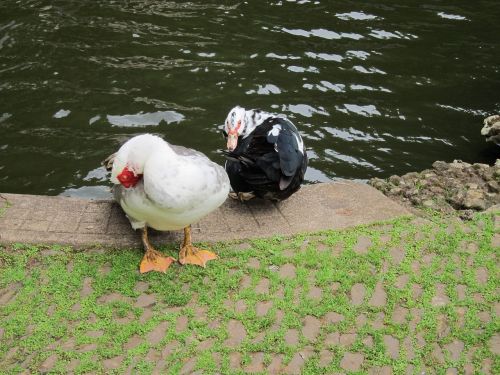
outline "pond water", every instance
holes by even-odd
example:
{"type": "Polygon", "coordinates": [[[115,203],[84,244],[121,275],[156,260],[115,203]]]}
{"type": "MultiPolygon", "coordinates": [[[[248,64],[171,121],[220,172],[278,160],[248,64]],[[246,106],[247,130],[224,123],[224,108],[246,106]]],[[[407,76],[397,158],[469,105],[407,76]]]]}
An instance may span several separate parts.
{"type": "Polygon", "coordinates": [[[218,129],[234,104],[286,114],[301,129],[311,161],[306,178],[310,182],[344,179],[364,180],[429,168],[433,161],[460,159],[471,162],[492,162],[499,149],[485,143],[480,133],[484,116],[500,112],[500,2],[496,0],[400,1],[196,1],[130,0],[0,1],[0,192],[99,197],[108,196],[106,175],[99,163],[131,136],[146,132],[157,133],[173,143],[198,149],[221,164],[224,160],[218,150],[225,145],[218,129]]]}

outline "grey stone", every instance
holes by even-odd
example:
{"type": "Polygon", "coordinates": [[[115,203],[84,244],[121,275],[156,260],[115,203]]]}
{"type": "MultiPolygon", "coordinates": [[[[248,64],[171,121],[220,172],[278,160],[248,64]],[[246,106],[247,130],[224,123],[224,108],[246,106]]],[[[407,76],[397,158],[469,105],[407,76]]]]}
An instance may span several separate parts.
{"type": "MultiPolygon", "coordinates": [[[[285,235],[328,229],[337,229],[386,220],[409,214],[407,210],[389,199],[375,189],[367,185],[348,181],[335,183],[323,183],[305,186],[287,200],[276,204],[256,199],[245,203],[228,199],[221,207],[193,225],[193,241],[220,241],[274,236],[276,232],[285,235]],[[304,220],[304,207],[307,207],[308,220],[304,220]],[[232,222],[231,227],[227,226],[226,222],[232,222]]],[[[13,194],[2,194],[11,203],[0,220],[1,243],[38,243],[70,245],[77,247],[83,247],[96,244],[115,247],[126,246],[141,246],[141,239],[139,233],[133,230],[120,207],[112,201],[93,200],[56,196],[44,196],[13,194]]],[[[153,243],[181,242],[182,231],[151,233],[151,239],[153,243]]]]}

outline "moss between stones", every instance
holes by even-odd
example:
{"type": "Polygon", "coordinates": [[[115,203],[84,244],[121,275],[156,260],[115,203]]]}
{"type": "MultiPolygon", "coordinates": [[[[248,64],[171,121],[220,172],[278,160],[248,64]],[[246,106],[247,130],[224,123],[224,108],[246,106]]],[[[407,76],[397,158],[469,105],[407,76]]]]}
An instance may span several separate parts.
{"type": "MultiPolygon", "coordinates": [[[[238,374],[247,371],[266,373],[271,370],[323,374],[351,371],[359,373],[390,368],[396,374],[427,371],[444,374],[448,368],[457,368],[459,374],[470,370],[499,373],[500,363],[497,348],[499,321],[498,235],[492,215],[482,213],[466,223],[436,216],[429,220],[407,218],[348,230],[249,241],[247,247],[237,243],[219,243],[212,247],[221,257],[203,269],[173,265],[166,274],[139,274],[136,270],[143,252],[139,249],[93,250],[77,252],[71,248],[18,245],[0,249],[0,373],[40,372],[123,373],[129,370],[141,374],[150,374],[154,369],[166,373],[190,373],[200,369],[204,373],[238,374]],[[364,293],[358,304],[351,303],[358,284],[364,287],[364,293]]],[[[170,245],[161,250],[175,256],[177,249],[170,245]]]]}

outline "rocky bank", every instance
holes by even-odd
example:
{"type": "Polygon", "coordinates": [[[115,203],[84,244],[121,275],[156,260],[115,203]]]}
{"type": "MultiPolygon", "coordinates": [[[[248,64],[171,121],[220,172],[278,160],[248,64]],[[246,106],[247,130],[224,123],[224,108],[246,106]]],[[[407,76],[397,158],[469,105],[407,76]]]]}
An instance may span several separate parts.
{"type": "Polygon", "coordinates": [[[408,207],[429,208],[445,213],[452,213],[458,211],[460,216],[466,219],[471,217],[474,211],[482,211],[500,203],[500,158],[493,166],[478,163],[472,164],[456,160],[451,163],[440,161],[433,162],[432,169],[427,169],[419,173],[415,172],[408,173],[402,176],[392,176],[387,179],[372,178],[368,183],[382,192],[388,197],[397,201],[408,207]]]}

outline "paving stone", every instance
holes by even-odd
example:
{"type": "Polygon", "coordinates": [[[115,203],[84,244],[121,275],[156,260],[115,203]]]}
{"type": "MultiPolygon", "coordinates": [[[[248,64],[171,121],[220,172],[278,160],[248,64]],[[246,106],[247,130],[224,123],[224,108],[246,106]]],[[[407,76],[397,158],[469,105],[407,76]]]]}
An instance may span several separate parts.
{"type": "Polygon", "coordinates": [[[406,322],[406,318],[408,314],[408,309],[400,306],[397,306],[394,310],[392,316],[392,321],[397,324],[403,324],[406,322]]]}
{"type": "Polygon", "coordinates": [[[300,355],[299,353],[296,353],[292,359],[284,369],[283,372],[285,374],[300,374],[302,368],[304,364],[304,360],[300,355]]]}
{"type": "Polygon", "coordinates": [[[439,314],[437,317],[437,334],[440,339],[445,337],[449,335],[451,331],[451,329],[448,323],[448,321],[447,316],[443,314],[439,314]]]}
{"type": "Polygon", "coordinates": [[[273,356],[269,365],[267,369],[267,373],[273,375],[282,373],[282,368],[283,356],[282,354],[278,354],[273,356]]]}
{"type": "Polygon", "coordinates": [[[106,359],[102,362],[103,364],[104,369],[109,370],[111,370],[118,369],[122,364],[124,358],[123,354],[112,358],[106,359]]]}
{"type": "Polygon", "coordinates": [[[181,375],[194,374],[194,370],[196,365],[197,358],[195,357],[191,357],[193,358],[189,358],[184,364],[179,373],[181,375]]]}
{"type": "Polygon", "coordinates": [[[254,373],[259,372],[263,372],[265,368],[264,365],[264,353],[262,352],[259,352],[255,353],[251,353],[250,356],[250,362],[246,367],[245,365],[244,371],[254,373]]]}
{"type": "Polygon", "coordinates": [[[366,347],[372,348],[374,344],[374,341],[372,336],[368,335],[362,341],[363,345],[368,346],[366,347]]]}
{"type": "Polygon", "coordinates": [[[137,299],[135,306],[136,307],[142,308],[154,306],[156,303],[156,299],[155,295],[151,294],[147,294],[143,293],[137,299]]]}
{"type": "Polygon", "coordinates": [[[339,344],[343,346],[348,347],[352,345],[356,340],[357,335],[353,333],[345,333],[347,334],[342,334],[339,339],[339,344]]]}
{"type": "Polygon", "coordinates": [[[401,247],[395,247],[390,249],[389,253],[391,257],[394,264],[398,265],[401,263],[405,256],[405,252],[403,248],[401,247]]]}
{"type": "Polygon", "coordinates": [[[416,347],[420,348],[420,349],[424,347],[426,343],[425,338],[424,340],[423,334],[422,332],[418,332],[415,337],[416,345],[416,347]]]}
{"type": "Polygon", "coordinates": [[[15,283],[8,286],[7,287],[0,290],[0,305],[6,305],[14,300],[15,297],[18,289],[20,288],[20,284],[19,283],[15,283]]]}
{"type": "Polygon", "coordinates": [[[285,334],[284,339],[286,344],[290,346],[294,346],[298,344],[299,342],[299,335],[297,330],[295,329],[289,329],[285,334]]]}
{"type": "Polygon", "coordinates": [[[399,289],[403,289],[407,284],[410,278],[408,274],[405,274],[398,276],[396,279],[394,286],[399,289]]]}
{"type": "Polygon", "coordinates": [[[259,317],[265,316],[272,307],[273,306],[273,302],[271,301],[258,301],[256,305],[256,315],[259,317]]]}
{"type": "Polygon", "coordinates": [[[238,244],[234,247],[236,247],[236,249],[241,250],[247,250],[252,249],[252,245],[247,242],[243,242],[243,243],[238,244]]]}
{"type": "Polygon", "coordinates": [[[410,337],[405,337],[405,338],[403,341],[402,346],[404,350],[406,353],[406,358],[409,360],[411,360],[415,358],[415,354],[414,347],[412,341],[410,337]]]}
{"type": "Polygon", "coordinates": [[[493,236],[491,244],[493,248],[497,248],[500,247],[500,234],[497,233],[493,236]]]}
{"type": "Polygon", "coordinates": [[[326,324],[335,324],[343,320],[344,318],[344,316],[338,313],[334,312],[328,312],[323,318],[323,322],[326,324]]]}
{"type": "Polygon", "coordinates": [[[332,292],[332,294],[336,294],[340,288],[341,284],[338,282],[333,282],[330,287],[330,288],[332,292]]]}
{"type": "Polygon", "coordinates": [[[236,320],[229,320],[227,329],[229,336],[224,343],[224,345],[233,348],[241,344],[241,343],[246,337],[246,331],[243,325],[240,321],[236,320]]]}
{"type": "Polygon", "coordinates": [[[355,283],[351,289],[351,303],[356,306],[362,304],[363,302],[366,291],[364,284],[358,283],[356,285],[355,283]]]}
{"type": "Polygon", "coordinates": [[[483,267],[480,267],[476,269],[476,280],[480,285],[484,285],[487,283],[488,279],[488,271],[487,269],[483,267]]]}
{"type": "Polygon", "coordinates": [[[209,349],[213,347],[215,342],[215,339],[211,338],[201,342],[198,346],[197,349],[197,351],[203,351],[209,349]]]}
{"type": "Polygon", "coordinates": [[[319,333],[321,326],[321,322],[316,318],[312,316],[309,315],[304,318],[303,324],[302,333],[306,339],[311,341],[316,340],[317,337],[319,333]]]}
{"type": "Polygon", "coordinates": [[[161,352],[155,349],[150,349],[148,353],[145,358],[148,362],[156,362],[160,360],[161,360],[161,352]]]}
{"type": "Polygon", "coordinates": [[[340,363],[340,367],[344,369],[344,370],[353,371],[359,371],[364,361],[364,355],[360,353],[358,353],[346,352],[343,357],[340,363]]]}
{"type": "Polygon", "coordinates": [[[384,335],[383,340],[385,346],[389,355],[392,359],[398,359],[399,357],[399,340],[390,335],[384,335]]]}
{"type": "Polygon", "coordinates": [[[82,297],[85,297],[89,295],[93,292],[92,283],[93,279],[89,277],[85,277],[83,281],[83,286],[80,294],[81,294],[82,297]]]}
{"type": "Polygon", "coordinates": [[[375,287],[374,293],[373,294],[369,302],[370,305],[374,307],[381,307],[385,305],[387,296],[382,283],[378,282],[375,287]]]}
{"type": "Polygon", "coordinates": [[[47,373],[51,371],[57,361],[58,357],[57,354],[52,354],[40,365],[39,370],[40,373],[47,373]]]}
{"type": "Polygon", "coordinates": [[[458,370],[455,368],[450,368],[446,369],[445,375],[458,375],[458,370]]]}
{"type": "Polygon", "coordinates": [[[451,360],[454,361],[458,361],[462,352],[464,349],[464,344],[463,342],[458,340],[454,340],[454,341],[444,346],[445,349],[449,352],[451,360]]]}
{"type": "Polygon", "coordinates": [[[318,287],[314,286],[309,289],[308,295],[306,296],[314,301],[320,301],[322,297],[322,289],[318,287]]]}
{"type": "Polygon", "coordinates": [[[368,236],[361,235],[358,239],[358,240],[353,249],[355,253],[362,255],[367,254],[369,249],[372,245],[371,238],[367,237],[368,236]]]}
{"type": "Polygon", "coordinates": [[[500,355],[500,335],[499,333],[495,333],[490,339],[488,342],[489,347],[491,352],[495,355],[500,355]]]}
{"type": "Polygon", "coordinates": [[[418,300],[419,300],[422,295],[423,291],[423,290],[420,284],[418,284],[414,283],[413,285],[412,283],[412,293],[413,299],[418,300]]]}
{"type": "Polygon", "coordinates": [[[474,366],[472,364],[468,363],[467,362],[464,366],[464,375],[473,375],[474,373],[474,366]]]}
{"type": "Polygon", "coordinates": [[[361,314],[357,316],[355,320],[355,324],[358,329],[363,327],[367,322],[368,321],[367,318],[366,314],[361,314]]]}
{"type": "Polygon", "coordinates": [[[294,265],[292,264],[286,264],[281,267],[280,266],[279,274],[281,278],[290,279],[294,279],[296,276],[296,269],[294,265]]]}
{"type": "Polygon", "coordinates": [[[482,323],[487,323],[491,322],[491,320],[490,313],[487,311],[481,311],[477,313],[477,316],[482,323]]]}
{"type": "Polygon", "coordinates": [[[108,294],[100,296],[97,300],[98,303],[110,303],[119,301],[120,302],[130,302],[130,298],[126,297],[119,293],[113,292],[108,294]]]}
{"type": "Polygon", "coordinates": [[[244,289],[250,287],[251,285],[251,278],[249,275],[245,274],[243,274],[241,279],[240,282],[240,289],[244,289]]]}
{"type": "Polygon", "coordinates": [[[456,286],[457,296],[459,301],[463,301],[466,297],[466,291],[467,289],[465,285],[460,284],[456,286]]]}
{"type": "Polygon", "coordinates": [[[106,263],[100,267],[99,272],[100,275],[106,275],[110,273],[111,271],[111,264],[107,263],[106,263]]]}
{"type": "Polygon", "coordinates": [[[332,333],[328,333],[325,337],[324,344],[327,346],[332,346],[339,345],[340,339],[340,334],[337,332],[330,332],[332,333]]]}
{"type": "Polygon", "coordinates": [[[324,349],[322,349],[319,354],[319,367],[321,367],[323,368],[328,366],[331,362],[333,358],[333,354],[331,351],[324,349]]]}
{"type": "Polygon", "coordinates": [[[163,348],[161,353],[161,357],[164,359],[169,357],[171,354],[175,352],[177,348],[179,348],[180,345],[178,341],[174,340],[166,344],[163,348]]]}
{"type": "Polygon", "coordinates": [[[146,292],[149,288],[149,283],[141,281],[138,281],[135,286],[134,289],[135,292],[142,293],[146,292]]]}
{"type": "Polygon", "coordinates": [[[77,367],[79,366],[80,362],[80,360],[78,359],[72,359],[66,366],[65,370],[69,372],[74,372],[77,367]]]}
{"type": "Polygon", "coordinates": [[[104,332],[101,330],[95,330],[91,331],[89,331],[85,334],[89,337],[96,338],[103,336],[104,332]]]}
{"type": "Polygon", "coordinates": [[[416,325],[420,322],[423,312],[423,310],[419,308],[412,308],[410,311],[411,315],[411,319],[409,325],[410,332],[414,332],[416,328],[416,325]]]}
{"type": "Polygon", "coordinates": [[[257,284],[255,289],[256,293],[263,294],[268,294],[269,292],[270,281],[266,278],[262,278],[257,284]]]}
{"type": "Polygon", "coordinates": [[[241,366],[241,354],[238,352],[233,352],[229,354],[230,368],[234,370],[235,369],[239,369],[241,366]]]}
{"type": "Polygon", "coordinates": [[[488,375],[492,374],[492,364],[493,362],[491,358],[487,358],[483,360],[481,370],[483,373],[488,375]]]}
{"type": "Polygon", "coordinates": [[[436,292],[434,296],[431,301],[432,306],[444,306],[448,304],[449,300],[446,294],[445,289],[445,285],[440,283],[436,284],[436,292]]]}
{"type": "Polygon", "coordinates": [[[434,343],[433,345],[432,343],[432,349],[431,356],[435,361],[441,365],[445,363],[445,358],[443,353],[441,349],[438,344],[434,343]]]}
{"type": "Polygon", "coordinates": [[[385,321],[385,314],[382,312],[378,312],[380,313],[375,314],[374,318],[372,322],[372,327],[375,329],[381,329],[385,328],[385,324],[384,319],[385,321]]]}
{"type": "Polygon", "coordinates": [[[133,335],[127,342],[128,343],[124,344],[124,348],[125,350],[129,350],[134,348],[138,346],[142,341],[142,339],[141,337],[137,335],[133,335]]]}
{"type": "Polygon", "coordinates": [[[145,308],[144,310],[143,308],[143,312],[139,319],[139,323],[143,324],[149,320],[153,315],[153,310],[149,308],[145,308]]]}
{"type": "Polygon", "coordinates": [[[235,312],[240,314],[245,312],[247,308],[246,304],[244,300],[239,300],[235,302],[234,308],[235,312]]]}
{"type": "Polygon", "coordinates": [[[459,328],[463,328],[465,323],[465,317],[467,310],[467,308],[461,306],[456,308],[457,318],[457,325],[459,328]]]}
{"type": "Polygon", "coordinates": [[[165,336],[166,331],[168,326],[168,323],[164,321],[157,325],[146,337],[146,338],[149,343],[149,344],[153,346],[158,344],[165,336]]]}
{"type": "Polygon", "coordinates": [[[371,368],[368,372],[369,375],[390,375],[394,372],[392,372],[392,368],[389,366],[385,366],[381,367],[377,367],[371,368]]]}
{"type": "Polygon", "coordinates": [[[176,332],[178,333],[182,332],[186,330],[188,326],[188,320],[187,316],[181,315],[183,316],[179,316],[176,321],[176,332]]]}
{"type": "Polygon", "coordinates": [[[259,269],[260,267],[260,263],[259,259],[255,258],[250,258],[247,263],[249,268],[254,269],[259,269]]]}

